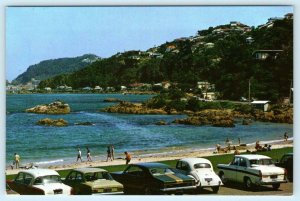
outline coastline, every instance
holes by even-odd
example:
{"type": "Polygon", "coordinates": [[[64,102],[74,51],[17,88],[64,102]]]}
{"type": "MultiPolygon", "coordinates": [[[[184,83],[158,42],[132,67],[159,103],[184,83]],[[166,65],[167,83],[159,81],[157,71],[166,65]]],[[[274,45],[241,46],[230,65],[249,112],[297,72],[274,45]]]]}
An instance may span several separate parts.
{"type": "MultiPolygon", "coordinates": [[[[132,159],[130,163],[149,162],[156,162],[170,160],[174,160],[182,158],[193,157],[204,157],[216,155],[232,154],[234,151],[232,150],[226,153],[214,153],[215,148],[208,148],[206,149],[180,149],[175,152],[166,152],[158,154],[153,154],[151,153],[142,155],[135,154],[133,151],[132,155],[132,159]]],[[[56,170],[62,170],[78,168],[85,167],[91,167],[108,166],[121,165],[125,164],[125,160],[119,157],[114,159],[116,160],[106,162],[106,160],[97,160],[90,162],[85,161],[81,162],[72,162],[68,164],[56,165],[40,166],[40,168],[44,168],[56,170]]],[[[266,143],[272,145],[272,149],[278,149],[286,147],[293,147],[293,138],[289,138],[288,141],[281,140],[263,141],[260,142],[262,145],[266,143]]],[[[255,151],[255,143],[250,143],[243,149],[239,149],[240,153],[244,153],[247,150],[251,151],[255,151]]],[[[17,174],[21,169],[10,169],[7,166],[5,171],[6,175],[10,175],[17,174]]],[[[234,144],[231,146],[239,146],[234,144]]],[[[265,152],[258,152],[262,154],[265,152]]],[[[83,157],[84,161],[86,159],[83,157]]]]}

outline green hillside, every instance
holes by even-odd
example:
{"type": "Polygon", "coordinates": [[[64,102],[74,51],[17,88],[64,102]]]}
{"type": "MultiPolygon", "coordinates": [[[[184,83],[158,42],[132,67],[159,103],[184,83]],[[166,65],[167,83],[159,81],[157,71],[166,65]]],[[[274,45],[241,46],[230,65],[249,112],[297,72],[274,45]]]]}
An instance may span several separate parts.
{"type": "Polygon", "coordinates": [[[226,99],[236,100],[243,96],[247,97],[249,80],[251,78],[251,92],[252,96],[261,99],[276,100],[289,95],[290,85],[293,75],[293,19],[284,18],[275,20],[271,23],[255,28],[239,23],[233,23],[210,28],[206,30],[201,30],[194,36],[176,39],[145,51],[130,51],[117,54],[111,57],[97,61],[85,68],[70,74],[63,74],[50,79],[45,80],[39,84],[39,88],[49,87],[54,88],[60,85],[68,85],[75,89],[88,86],[93,87],[98,85],[102,87],[112,86],[117,87],[121,85],[127,86],[131,83],[149,83],[151,84],[166,81],[177,83],[177,87],[187,91],[195,88],[198,81],[206,81],[215,84],[215,90],[220,92],[221,98],[226,99]],[[263,59],[257,59],[257,50],[267,50],[269,55],[263,59]]]}
{"type": "Polygon", "coordinates": [[[99,58],[95,55],[89,54],[85,54],[85,55],[73,58],[62,58],[56,59],[46,60],[34,65],[29,66],[27,70],[12,81],[12,83],[17,84],[22,83],[20,84],[24,84],[28,82],[33,78],[37,80],[44,80],[61,74],[74,72],[79,70],[89,65],[98,59],[99,58]]]}

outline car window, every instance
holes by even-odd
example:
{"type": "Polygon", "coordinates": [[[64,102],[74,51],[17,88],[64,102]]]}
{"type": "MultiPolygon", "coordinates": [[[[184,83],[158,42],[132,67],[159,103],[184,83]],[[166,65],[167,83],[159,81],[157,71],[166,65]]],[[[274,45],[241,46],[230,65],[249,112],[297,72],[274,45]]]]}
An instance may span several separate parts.
{"type": "Polygon", "coordinates": [[[24,184],[24,179],[25,177],[24,173],[20,172],[22,173],[19,173],[15,179],[15,182],[20,184],[24,184]]]}
{"type": "Polygon", "coordinates": [[[235,157],[231,163],[231,165],[238,165],[239,163],[239,158],[237,157],[235,157]]]}
{"type": "Polygon", "coordinates": [[[126,171],[127,174],[138,176],[142,176],[143,175],[143,171],[140,167],[136,166],[130,166],[126,171]]]}
{"type": "Polygon", "coordinates": [[[150,170],[151,174],[155,176],[157,175],[170,174],[174,174],[174,172],[169,168],[150,168],[150,170]]]}
{"type": "Polygon", "coordinates": [[[25,174],[24,183],[25,185],[29,185],[33,179],[33,176],[29,174],[25,174]]]}
{"type": "Polygon", "coordinates": [[[182,163],[181,161],[178,161],[176,165],[177,170],[178,169],[181,169],[182,163]]]}
{"type": "Polygon", "coordinates": [[[244,158],[240,158],[239,165],[239,166],[246,167],[247,167],[247,160],[244,158]]]}
{"type": "Polygon", "coordinates": [[[73,173],[72,171],[68,177],[68,180],[77,181],[82,181],[83,180],[83,176],[82,173],[75,171],[73,171],[73,173]]]}
{"type": "Polygon", "coordinates": [[[285,155],[287,156],[285,156],[281,159],[281,163],[285,163],[289,160],[288,159],[292,158],[292,156],[285,155]]]}
{"type": "Polygon", "coordinates": [[[250,160],[250,165],[254,165],[252,164],[257,165],[270,165],[274,164],[272,160],[273,159],[262,159],[256,160],[258,159],[252,159],[254,160],[250,160]]]}
{"type": "Polygon", "coordinates": [[[86,173],[84,176],[87,182],[88,181],[94,181],[100,179],[111,180],[113,179],[109,173],[107,172],[94,172],[92,173],[86,173]]]}
{"type": "Polygon", "coordinates": [[[76,178],[76,176],[77,172],[73,171],[68,175],[67,180],[75,180],[76,178]]]}
{"type": "Polygon", "coordinates": [[[196,169],[205,168],[211,168],[211,165],[207,163],[198,163],[194,165],[195,170],[196,169]]]}

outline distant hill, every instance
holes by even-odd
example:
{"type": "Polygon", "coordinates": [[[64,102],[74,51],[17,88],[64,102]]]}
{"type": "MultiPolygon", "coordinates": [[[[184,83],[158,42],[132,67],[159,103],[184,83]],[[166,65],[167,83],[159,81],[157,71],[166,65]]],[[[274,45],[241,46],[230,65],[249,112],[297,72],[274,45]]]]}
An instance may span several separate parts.
{"type": "Polygon", "coordinates": [[[77,71],[96,61],[100,59],[98,56],[91,54],[86,54],[84,55],[72,58],[64,58],[45,60],[37,64],[29,66],[27,70],[11,82],[14,84],[24,84],[28,82],[33,78],[37,80],[44,80],[61,74],[70,73],[77,71]]]}
{"type": "Polygon", "coordinates": [[[250,27],[238,22],[230,22],[230,24],[222,25],[215,27],[210,27],[206,30],[199,30],[196,36],[182,37],[149,49],[146,51],[129,51],[115,54],[109,58],[103,59],[93,63],[85,68],[75,72],[61,75],[42,81],[39,86],[40,90],[46,87],[56,88],[57,86],[64,85],[70,86],[74,89],[99,86],[104,87],[112,86],[117,88],[123,85],[128,86],[134,83],[147,83],[152,84],[167,81],[177,83],[177,87],[184,91],[189,91],[196,88],[198,81],[206,81],[215,84],[215,90],[220,93],[221,99],[238,100],[242,96],[247,97],[249,88],[249,79],[251,83],[251,96],[263,100],[270,100],[275,101],[289,96],[291,83],[293,76],[293,19],[289,18],[283,18],[281,19],[269,19],[268,23],[257,27],[250,27]]]}

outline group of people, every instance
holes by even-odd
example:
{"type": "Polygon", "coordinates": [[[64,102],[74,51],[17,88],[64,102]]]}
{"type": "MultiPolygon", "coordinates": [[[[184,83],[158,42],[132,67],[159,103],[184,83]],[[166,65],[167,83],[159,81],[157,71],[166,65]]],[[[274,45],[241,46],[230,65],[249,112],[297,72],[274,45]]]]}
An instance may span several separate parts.
{"type": "MultiPolygon", "coordinates": [[[[108,162],[109,158],[111,162],[112,161],[115,159],[114,155],[115,151],[114,149],[114,145],[110,145],[108,146],[107,147],[107,157],[106,162],[108,162]]],[[[80,161],[83,162],[82,158],[82,154],[79,145],[77,148],[77,158],[76,162],[80,161]]],[[[125,153],[126,166],[131,160],[131,155],[127,152],[125,150],[124,155],[125,153]]],[[[88,162],[92,162],[91,153],[89,148],[87,147],[86,146],[87,152],[87,160],[88,162]]]]}

